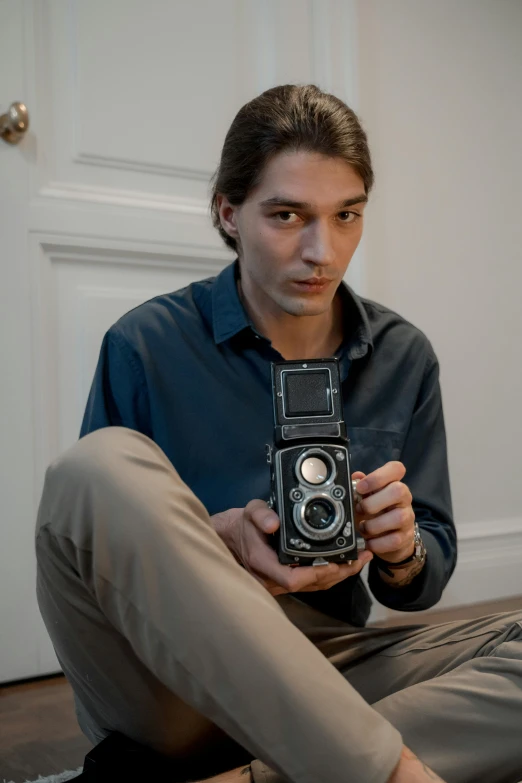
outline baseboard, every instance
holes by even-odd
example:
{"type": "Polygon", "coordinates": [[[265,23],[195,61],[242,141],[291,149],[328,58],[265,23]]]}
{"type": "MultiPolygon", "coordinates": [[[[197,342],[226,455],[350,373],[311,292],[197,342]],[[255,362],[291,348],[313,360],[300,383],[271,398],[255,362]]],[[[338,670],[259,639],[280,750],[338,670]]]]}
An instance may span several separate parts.
{"type": "Polygon", "coordinates": [[[437,607],[441,608],[522,595],[522,517],[497,520],[462,523],[457,527],[459,555],[456,568],[437,607]]]}

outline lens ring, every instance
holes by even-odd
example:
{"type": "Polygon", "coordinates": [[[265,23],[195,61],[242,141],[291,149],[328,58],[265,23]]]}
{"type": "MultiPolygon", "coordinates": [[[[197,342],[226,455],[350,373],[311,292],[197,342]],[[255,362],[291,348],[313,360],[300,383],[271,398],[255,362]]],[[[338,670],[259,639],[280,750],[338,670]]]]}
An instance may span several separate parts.
{"type": "Polygon", "coordinates": [[[315,492],[307,495],[302,503],[296,504],[294,508],[293,520],[297,528],[301,534],[310,540],[320,541],[333,539],[341,530],[345,522],[345,512],[342,503],[335,500],[326,492],[315,492]],[[329,526],[322,529],[315,528],[308,523],[305,518],[305,511],[309,504],[314,502],[324,502],[334,509],[335,514],[334,518],[329,526]]]}

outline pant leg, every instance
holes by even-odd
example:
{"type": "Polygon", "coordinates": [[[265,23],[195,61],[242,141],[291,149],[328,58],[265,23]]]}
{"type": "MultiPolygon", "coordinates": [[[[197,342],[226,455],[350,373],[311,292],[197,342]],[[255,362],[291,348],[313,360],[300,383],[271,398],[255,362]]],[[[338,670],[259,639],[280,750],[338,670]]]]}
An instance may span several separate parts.
{"type": "Polygon", "coordinates": [[[143,435],[123,428],[107,428],[85,436],[48,469],[37,522],[38,597],[40,609],[65,672],[74,689],[86,727],[96,736],[115,730],[169,755],[187,756],[204,742],[215,726],[294,783],[345,783],[348,769],[352,783],[384,783],[397,763],[402,745],[400,734],[366,702],[291,622],[268,592],[238,564],[212,528],[206,510],[180,478],[159,447],[143,435]]]}
{"type": "Polygon", "coordinates": [[[400,730],[405,744],[448,783],[515,783],[522,779],[522,610],[444,624],[358,629],[333,620],[285,596],[284,605],[289,617],[342,673],[363,697],[400,730]]]}
{"type": "Polygon", "coordinates": [[[412,632],[410,638],[398,642],[367,660],[345,671],[348,681],[384,716],[401,732],[405,744],[448,783],[515,783],[522,779],[522,611],[503,613],[468,621],[437,625],[412,632]]]}

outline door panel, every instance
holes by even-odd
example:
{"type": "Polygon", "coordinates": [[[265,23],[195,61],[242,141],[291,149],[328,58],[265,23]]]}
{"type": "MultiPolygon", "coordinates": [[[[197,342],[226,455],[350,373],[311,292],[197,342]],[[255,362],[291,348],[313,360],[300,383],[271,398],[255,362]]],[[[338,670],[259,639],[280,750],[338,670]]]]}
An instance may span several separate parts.
{"type": "MultiPolygon", "coordinates": [[[[208,210],[209,180],[217,164],[227,128],[241,105],[274,84],[314,82],[353,104],[352,0],[286,0],[200,0],[186,1],[139,0],[4,0],[0,5],[0,112],[16,99],[27,103],[31,120],[27,138],[15,148],[0,141],[1,332],[0,437],[1,542],[0,553],[0,681],[36,676],[59,668],[35,601],[34,525],[47,464],[76,440],[103,333],[123,313],[147,299],[219,272],[233,257],[211,225],[208,210]]],[[[351,273],[352,284],[360,277],[356,260],[351,273]]]]}

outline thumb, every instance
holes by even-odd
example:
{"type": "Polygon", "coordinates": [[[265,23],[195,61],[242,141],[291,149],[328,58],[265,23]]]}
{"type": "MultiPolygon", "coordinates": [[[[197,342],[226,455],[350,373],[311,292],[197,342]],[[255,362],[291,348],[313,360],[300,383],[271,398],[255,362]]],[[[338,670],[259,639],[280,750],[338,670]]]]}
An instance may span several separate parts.
{"type": "Polygon", "coordinates": [[[249,502],[245,508],[245,517],[249,519],[259,530],[265,533],[274,533],[279,527],[280,521],[275,511],[271,509],[265,501],[257,499],[249,502]]]}

